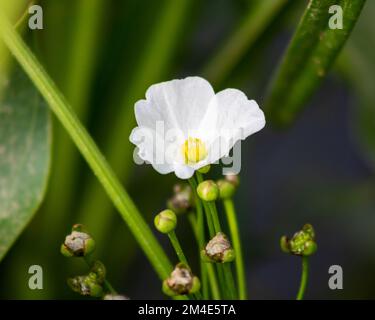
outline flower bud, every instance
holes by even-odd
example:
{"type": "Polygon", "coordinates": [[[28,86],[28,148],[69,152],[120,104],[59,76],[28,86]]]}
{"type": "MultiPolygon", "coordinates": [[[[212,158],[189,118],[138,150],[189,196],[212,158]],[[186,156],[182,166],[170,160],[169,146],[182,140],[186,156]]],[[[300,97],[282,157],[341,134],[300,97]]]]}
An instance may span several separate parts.
{"type": "Polygon", "coordinates": [[[230,174],[225,175],[225,180],[231,183],[236,187],[238,187],[240,183],[240,180],[238,175],[237,174],[233,174],[229,173],[230,174]]]}
{"type": "Polygon", "coordinates": [[[156,229],[160,232],[166,234],[172,231],[176,228],[177,222],[177,218],[175,213],[171,210],[168,209],[161,212],[155,217],[154,222],[156,229]]]}
{"type": "Polygon", "coordinates": [[[211,262],[224,263],[233,261],[235,258],[235,251],[233,250],[230,242],[224,233],[218,232],[216,236],[209,241],[204,249],[201,254],[203,260],[207,262],[211,262]]]}
{"type": "Polygon", "coordinates": [[[91,253],[95,250],[95,242],[90,235],[84,232],[76,231],[72,231],[71,235],[66,236],[64,244],[62,244],[61,248],[61,252],[64,256],[69,257],[82,257],[87,255],[91,253]]]}
{"type": "Polygon", "coordinates": [[[194,205],[194,201],[193,194],[191,188],[188,184],[176,184],[174,187],[174,195],[168,200],[167,205],[168,209],[169,209],[173,211],[177,214],[181,214],[186,212],[191,209],[194,205]]]}
{"type": "Polygon", "coordinates": [[[211,180],[207,180],[200,183],[197,188],[197,192],[200,198],[205,201],[214,201],[218,198],[219,194],[219,189],[215,182],[211,180]]]}
{"type": "Polygon", "coordinates": [[[78,293],[84,296],[99,297],[103,296],[103,287],[98,283],[96,274],[94,273],[89,273],[88,275],[80,276],[68,279],[68,284],[73,291],[78,293]]]}
{"type": "Polygon", "coordinates": [[[174,296],[181,295],[192,294],[200,290],[200,282],[198,277],[194,276],[191,271],[189,267],[182,263],[179,263],[172,272],[169,278],[163,281],[162,289],[165,294],[169,296],[174,296]]]}
{"type": "Polygon", "coordinates": [[[117,294],[106,294],[103,298],[103,300],[130,300],[129,298],[123,295],[117,294]]]}
{"type": "Polygon", "coordinates": [[[97,282],[101,284],[105,281],[106,275],[106,269],[104,265],[101,261],[97,260],[93,263],[93,264],[91,268],[91,272],[95,274],[96,274],[96,278],[97,282]]]}
{"type": "Polygon", "coordinates": [[[207,165],[199,169],[198,170],[199,173],[206,174],[210,171],[211,166],[209,165],[207,165]]]}
{"type": "Polygon", "coordinates": [[[280,241],[280,245],[283,252],[289,253],[294,255],[303,256],[309,256],[315,253],[317,249],[317,245],[315,241],[315,233],[313,228],[310,224],[306,224],[301,228],[303,229],[295,233],[293,237],[289,239],[285,236],[282,237],[280,241]]]}
{"type": "Polygon", "coordinates": [[[217,184],[219,189],[219,194],[221,199],[228,199],[232,197],[235,192],[236,188],[232,183],[226,180],[222,179],[218,181],[217,180],[217,184]]]}

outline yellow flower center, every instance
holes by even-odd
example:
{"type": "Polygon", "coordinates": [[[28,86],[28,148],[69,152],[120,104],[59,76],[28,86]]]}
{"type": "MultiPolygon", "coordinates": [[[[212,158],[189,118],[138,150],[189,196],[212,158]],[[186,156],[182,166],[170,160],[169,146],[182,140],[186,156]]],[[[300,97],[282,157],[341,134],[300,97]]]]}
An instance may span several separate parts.
{"type": "Polygon", "coordinates": [[[182,150],[184,157],[185,163],[188,164],[194,164],[199,162],[207,157],[207,150],[205,145],[200,139],[196,138],[189,137],[184,143],[182,146],[182,150]]]}

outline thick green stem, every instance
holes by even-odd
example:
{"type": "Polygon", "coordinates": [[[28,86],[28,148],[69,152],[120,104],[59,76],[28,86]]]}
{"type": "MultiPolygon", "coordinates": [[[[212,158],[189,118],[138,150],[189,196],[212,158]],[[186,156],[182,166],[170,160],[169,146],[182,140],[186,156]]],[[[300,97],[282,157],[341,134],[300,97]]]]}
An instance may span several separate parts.
{"type": "Polygon", "coordinates": [[[21,38],[14,30],[8,19],[0,9],[0,35],[11,52],[15,57],[48,103],[51,109],[60,121],[95,174],[125,221],[159,276],[163,280],[169,276],[172,266],[168,258],[131,199],[122,186],[98,148],[94,141],[80,122],[72,109],[51,79],[45,71],[42,66],[21,38]]]}
{"type": "Polygon", "coordinates": [[[246,300],[247,298],[246,280],[244,264],[239,231],[237,219],[235,210],[233,202],[230,198],[223,201],[229,227],[231,236],[232,244],[235,251],[236,257],[235,262],[237,277],[237,283],[239,292],[238,292],[240,300],[246,300]]]}
{"type": "Polygon", "coordinates": [[[302,272],[299,290],[297,295],[296,300],[303,300],[308,281],[309,269],[309,262],[308,257],[302,257],[302,272]]]}

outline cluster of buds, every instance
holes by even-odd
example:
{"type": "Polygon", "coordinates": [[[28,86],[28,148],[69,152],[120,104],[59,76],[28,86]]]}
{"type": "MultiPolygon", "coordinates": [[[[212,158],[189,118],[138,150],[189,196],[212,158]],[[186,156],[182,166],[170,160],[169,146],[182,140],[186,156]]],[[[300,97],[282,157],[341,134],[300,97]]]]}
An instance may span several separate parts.
{"type": "Polygon", "coordinates": [[[190,294],[194,294],[200,290],[200,281],[197,277],[193,275],[189,267],[182,263],[178,263],[175,268],[170,275],[170,277],[163,281],[162,289],[165,294],[169,296],[174,296],[190,294]]]}
{"type": "Polygon", "coordinates": [[[78,276],[68,279],[68,284],[73,291],[78,293],[84,296],[98,297],[102,297],[104,292],[103,287],[104,282],[106,273],[104,265],[99,261],[95,261],[90,271],[87,275],[78,276]]]}
{"type": "Polygon", "coordinates": [[[207,201],[215,201],[219,198],[224,200],[231,198],[234,194],[239,184],[239,176],[232,174],[227,174],[224,179],[219,179],[216,183],[211,180],[206,180],[202,182],[198,185],[197,190],[198,195],[202,200],[207,201]]]}
{"type": "Polygon", "coordinates": [[[173,189],[173,195],[167,202],[167,207],[171,210],[175,212],[177,214],[182,214],[187,212],[194,207],[194,202],[193,195],[191,187],[187,184],[176,184],[173,189]]]}
{"type": "Polygon", "coordinates": [[[225,234],[220,232],[207,243],[206,247],[202,250],[201,255],[202,259],[207,262],[224,263],[233,261],[235,258],[235,251],[233,250],[230,242],[225,234]]]}
{"type": "Polygon", "coordinates": [[[291,239],[290,239],[285,236],[281,237],[280,244],[282,251],[291,254],[299,256],[309,256],[315,253],[317,249],[317,245],[315,241],[315,233],[313,227],[309,224],[305,224],[300,231],[296,232],[291,239]]]}
{"type": "Polygon", "coordinates": [[[67,235],[64,242],[61,246],[61,252],[64,256],[69,257],[83,257],[88,255],[92,253],[95,249],[95,242],[92,238],[88,233],[84,231],[84,229],[82,225],[77,224],[73,226],[71,234],[67,235]]]}
{"type": "Polygon", "coordinates": [[[85,275],[81,275],[70,278],[67,280],[69,286],[73,291],[85,296],[97,297],[102,297],[107,300],[126,300],[129,298],[115,294],[106,294],[104,287],[109,291],[111,291],[110,285],[106,280],[106,269],[103,263],[98,260],[93,260],[91,255],[95,249],[95,242],[82,225],[77,224],[72,227],[71,234],[67,235],[64,242],[61,246],[60,252],[65,256],[68,257],[84,258],[86,262],[90,267],[89,273],[85,275]]]}

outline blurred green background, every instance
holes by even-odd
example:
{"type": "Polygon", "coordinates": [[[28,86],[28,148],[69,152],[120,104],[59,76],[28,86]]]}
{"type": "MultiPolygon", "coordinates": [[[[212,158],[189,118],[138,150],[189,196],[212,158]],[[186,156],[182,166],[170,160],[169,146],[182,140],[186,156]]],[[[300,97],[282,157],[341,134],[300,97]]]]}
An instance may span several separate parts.
{"type": "MultiPolygon", "coordinates": [[[[136,166],[132,159],[133,147],[127,139],[134,124],[133,106],[151,83],[194,75],[204,76],[213,83],[215,92],[227,87],[239,88],[262,106],[272,76],[306,6],[307,1],[257,0],[40,0],[44,13],[44,29],[32,31],[24,26],[24,37],[76,111],[121,179],[145,218],[152,225],[153,216],[163,208],[177,180],[173,175],[161,176],[149,166],[136,166]]],[[[317,231],[318,253],[312,258],[311,278],[306,295],[307,299],[375,298],[375,178],[375,60],[375,29],[371,21],[375,11],[375,2],[368,0],[353,33],[331,72],[292,126],[279,130],[272,129],[271,125],[242,144],[241,186],[236,196],[248,277],[249,297],[253,299],[271,298],[292,299],[297,291],[300,272],[300,259],[282,254],[279,248],[279,237],[284,234],[291,234],[307,222],[312,223],[317,231]],[[344,272],[344,291],[331,291],[328,287],[328,267],[335,264],[342,265],[344,272]]],[[[107,265],[109,279],[119,291],[134,299],[163,298],[159,280],[83,159],[58,122],[54,120],[51,175],[45,200],[32,221],[0,264],[0,299],[54,299],[81,298],[67,288],[66,277],[86,272],[84,263],[62,257],[59,252],[60,245],[73,223],[84,223],[98,244],[97,256],[107,265]],[[44,272],[44,290],[28,289],[28,267],[34,264],[42,265],[44,272]]],[[[189,258],[197,266],[196,247],[186,219],[181,217],[177,232],[189,258]]],[[[158,237],[173,258],[172,250],[164,237],[158,237]]]]}

